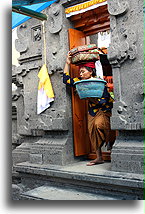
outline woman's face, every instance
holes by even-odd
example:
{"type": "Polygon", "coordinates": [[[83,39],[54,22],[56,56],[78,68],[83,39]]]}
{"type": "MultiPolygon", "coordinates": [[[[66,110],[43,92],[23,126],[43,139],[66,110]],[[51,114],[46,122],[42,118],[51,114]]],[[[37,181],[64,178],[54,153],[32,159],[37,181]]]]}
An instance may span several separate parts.
{"type": "Polygon", "coordinates": [[[92,72],[88,71],[85,67],[81,67],[80,70],[80,76],[82,80],[88,79],[92,77],[92,72]]]}

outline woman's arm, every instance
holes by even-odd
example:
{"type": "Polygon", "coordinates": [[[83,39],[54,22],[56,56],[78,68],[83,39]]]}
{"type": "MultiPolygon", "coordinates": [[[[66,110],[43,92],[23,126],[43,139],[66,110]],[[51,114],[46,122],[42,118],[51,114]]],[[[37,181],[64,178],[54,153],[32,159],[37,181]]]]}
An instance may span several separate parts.
{"type": "Polygon", "coordinates": [[[74,87],[74,82],[81,80],[77,78],[71,78],[69,74],[71,61],[71,57],[69,51],[67,56],[65,65],[63,75],[63,83],[69,86],[74,87]]]}
{"type": "Polygon", "coordinates": [[[64,69],[64,73],[67,74],[65,73],[69,74],[71,61],[71,57],[69,51],[66,59],[66,61],[64,69]]]}
{"type": "Polygon", "coordinates": [[[73,87],[74,86],[74,82],[73,78],[70,77],[69,73],[70,71],[71,57],[69,53],[70,52],[68,52],[65,65],[64,67],[63,76],[63,83],[69,86],[73,87]]]}

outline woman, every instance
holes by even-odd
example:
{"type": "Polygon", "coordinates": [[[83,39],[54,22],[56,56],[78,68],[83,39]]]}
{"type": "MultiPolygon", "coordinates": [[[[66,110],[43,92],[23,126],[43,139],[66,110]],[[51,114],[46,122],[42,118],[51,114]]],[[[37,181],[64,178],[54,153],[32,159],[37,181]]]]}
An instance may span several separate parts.
{"type": "MultiPolygon", "coordinates": [[[[102,98],[88,98],[88,128],[90,140],[91,141],[92,151],[96,153],[97,157],[95,160],[90,161],[87,165],[88,166],[92,166],[92,165],[104,163],[104,162],[101,149],[104,143],[106,142],[106,146],[109,142],[113,144],[115,140],[115,134],[111,131],[110,124],[111,110],[113,107],[113,99],[110,95],[108,91],[106,86],[105,86],[102,98]]],[[[95,62],[90,62],[79,65],[80,77],[81,78],[71,78],[69,74],[70,66],[71,62],[70,58],[72,57],[68,54],[65,65],[64,69],[63,78],[63,83],[72,87],[74,87],[74,82],[91,78],[96,76],[95,62]]]]}

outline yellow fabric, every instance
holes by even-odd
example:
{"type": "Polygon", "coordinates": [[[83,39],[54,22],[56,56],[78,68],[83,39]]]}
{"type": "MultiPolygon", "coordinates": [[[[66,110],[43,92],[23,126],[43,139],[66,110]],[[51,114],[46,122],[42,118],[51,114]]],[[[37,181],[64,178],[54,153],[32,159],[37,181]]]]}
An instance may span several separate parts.
{"type": "Polygon", "coordinates": [[[78,78],[73,78],[74,82],[80,81],[80,79],[78,78]]]}
{"type": "Polygon", "coordinates": [[[68,76],[69,76],[69,73],[68,72],[64,73],[68,76]]]}
{"type": "Polygon", "coordinates": [[[96,104],[91,104],[91,106],[96,106],[96,104]]]}
{"type": "Polygon", "coordinates": [[[108,0],[92,0],[88,2],[87,2],[77,5],[70,7],[65,10],[65,13],[68,14],[72,12],[78,11],[84,9],[85,9],[93,5],[101,3],[106,1],[108,0]]]}
{"type": "Polygon", "coordinates": [[[71,79],[67,80],[67,83],[70,84],[70,80],[71,79]]]}
{"type": "Polygon", "coordinates": [[[49,98],[53,98],[54,96],[54,94],[52,86],[48,72],[46,65],[45,63],[40,70],[38,74],[39,80],[40,78],[38,88],[39,91],[42,87],[43,88],[46,94],[49,98]]]}
{"type": "Polygon", "coordinates": [[[93,109],[94,113],[98,111],[98,109],[94,109],[94,111],[93,109]]]}

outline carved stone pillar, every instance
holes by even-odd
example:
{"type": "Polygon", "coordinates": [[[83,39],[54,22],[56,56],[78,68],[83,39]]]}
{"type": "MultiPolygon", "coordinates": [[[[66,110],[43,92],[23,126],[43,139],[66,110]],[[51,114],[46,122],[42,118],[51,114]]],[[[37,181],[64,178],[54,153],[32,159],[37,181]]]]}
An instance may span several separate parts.
{"type": "Polygon", "coordinates": [[[15,75],[18,82],[22,85],[23,93],[19,99],[19,105],[17,108],[17,133],[25,138],[24,142],[13,151],[13,158],[15,163],[26,161],[33,163],[52,164],[63,165],[74,161],[73,146],[72,122],[71,109],[71,97],[66,91],[66,87],[62,82],[62,76],[67,50],[68,52],[68,42],[67,29],[70,23],[65,19],[64,8],[58,3],[54,3],[43,12],[48,14],[48,19],[45,23],[46,43],[46,47],[47,65],[55,95],[54,101],[49,108],[37,116],[37,103],[38,81],[38,73],[40,68],[44,62],[44,48],[43,44],[44,36],[42,32],[42,22],[35,19],[31,19],[18,27],[18,39],[16,42],[16,47],[20,54],[19,62],[20,66],[18,67],[15,75]]]}
{"type": "Polygon", "coordinates": [[[111,30],[111,44],[109,48],[109,60],[112,66],[113,72],[114,87],[115,99],[111,122],[112,129],[115,129],[119,130],[119,135],[113,148],[112,153],[112,170],[116,171],[120,171],[138,173],[143,173],[143,124],[144,108],[143,104],[144,100],[143,81],[144,77],[143,76],[143,1],[129,0],[108,0],[108,9],[110,14],[111,30]]]}
{"type": "Polygon", "coordinates": [[[14,149],[22,143],[23,139],[23,137],[18,134],[17,125],[18,121],[17,118],[18,120],[17,109],[19,108],[18,106],[20,96],[21,98],[22,90],[21,85],[19,83],[16,79],[16,73],[17,67],[13,65],[12,68],[12,83],[15,84],[16,88],[13,92],[12,90],[12,150],[14,149]]]}

